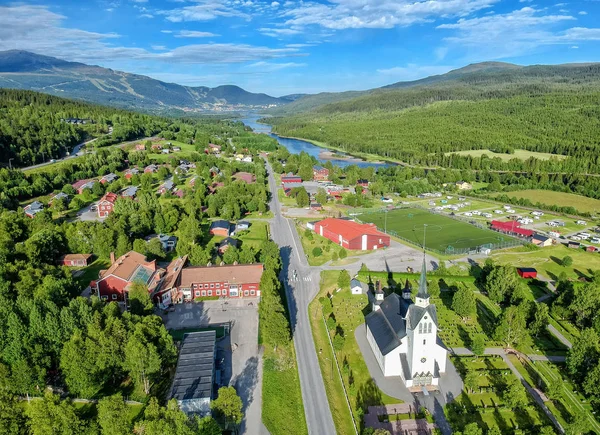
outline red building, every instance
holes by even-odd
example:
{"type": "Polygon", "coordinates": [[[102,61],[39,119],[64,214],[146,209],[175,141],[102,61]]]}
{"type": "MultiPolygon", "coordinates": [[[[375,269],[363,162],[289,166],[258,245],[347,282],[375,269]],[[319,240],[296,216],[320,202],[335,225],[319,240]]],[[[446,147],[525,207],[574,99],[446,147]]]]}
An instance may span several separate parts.
{"type": "Polygon", "coordinates": [[[109,301],[125,301],[127,292],[130,286],[134,282],[139,282],[148,286],[149,290],[155,289],[160,280],[160,274],[156,274],[158,270],[155,260],[148,262],[145,256],[134,251],[131,251],[115,260],[113,254],[111,254],[111,265],[109,269],[100,272],[98,280],[91,282],[90,286],[102,300],[109,301]]]}
{"type": "Polygon", "coordinates": [[[231,177],[235,180],[240,180],[248,184],[252,184],[255,183],[255,175],[247,172],[239,172],[235,174],[231,177]]]}
{"type": "Polygon", "coordinates": [[[260,291],[259,286],[263,271],[263,264],[252,264],[250,265],[235,265],[200,267],[191,267],[183,268],[177,283],[177,292],[173,294],[173,302],[190,301],[195,298],[208,297],[228,297],[232,298],[245,297],[260,297],[260,291]]]}
{"type": "Polygon", "coordinates": [[[210,234],[220,236],[226,237],[230,236],[231,232],[231,225],[229,221],[223,220],[212,221],[209,231],[210,234]]]}
{"type": "Polygon", "coordinates": [[[113,211],[115,202],[118,198],[117,194],[110,192],[106,193],[98,203],[97,207],[97,211],[98,217],[102,218],[103,217],[107,217],[113,211]]]}
{"type": "Polygon", "coordinates": [[[359,179],[356,184],[358,185],[356,186],[360,186],[364,188],[368,188],[369,186],[369,181],[365,179],[359,179]]]}
{"type": "Polygon", "coordinates": [[[76,190],[78,194],[82,194],[85,188],[91,189],[96,182],[97,181],[88,179],[86,180],[80,180],[72,184],[72,187],[76,190]]]}
{"type": "Polygon", "coordinates": [[[330,218],[315,223],[315,232],[320,235],[347,249],[358,250],[370,250],[390,246],[391,241],[389,236],[377,230],[374,225],[362,224],[349,220],[330,218]]]}
{"type": "Polygon", "coordinates": [[[124,177],[128,180],[129,180],[135,175],[139,174],[139,169],[135,168],[131,168],[126,171],[124,177]]]}
{"type": "Polygon", "coordinates": [[[283,175],[281,177],[281,182],[284,188],[288,187],[288,185],[297,185],[298,183],[302,184],[302,179],[300,176],[294,175],[290,173],[291,174],[283,175]]]}
{"type": "Polygon", "coordinates": [[[329,171],[328,169],[321,166],[313,166],[313,180],[316,181],[324,181],[328,180],[329,175],[329,171]]]}
{"type": "Polygon", "coordinates": [[[89,265],[89,261],[92,257],[92,254],[67,254],[59,259],[59,264],[70,267],[84,267],[89,265]]]}
{"type": "Polygon", "coordinates": [[[520,277],[525,278],[533,278],[533,279],[537,278],[537,270],[534,268],[517,268],[517,272],[520,277]]]}
{"type": "Polygon", "coordinates": [[[521,228],[519,223],[515,221],[506,221],[508,222],[492,220],[491,225],[491,229],[504,233],[517,236],[524,237],[532,237],[535,231],[521,228]]]}

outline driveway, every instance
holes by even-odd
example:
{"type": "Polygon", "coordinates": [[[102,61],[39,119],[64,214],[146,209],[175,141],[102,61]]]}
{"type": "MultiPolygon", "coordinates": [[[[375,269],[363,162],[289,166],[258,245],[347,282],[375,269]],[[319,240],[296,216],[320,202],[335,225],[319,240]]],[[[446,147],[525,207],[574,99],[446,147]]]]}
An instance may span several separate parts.
{"type": "Polygon", "coordinates": [[[99,218],[96,210],[92,211],[92,207],[97,207],[97,202],[94,202],[79,210],[77,214],[76,220],[83,221],[95,221],[102,222],[105,218],[99,218]]]}
{"type": "MultiPolygon", "coordinates": [[[[323,266],[324,269],[340,270],[343,269],[348,270],[351,275],[356,274],[363,263],[372,271],[384,271],[389,270],[393,272],[407,272],[407,267],[411,267],[415,272],[420,272],[422,266],[423,256],[423,252],[416,249],[392,240],[390,247],[365,255],[354,257],[358,259],[356,262],[342,266],[323,266]]],[[[438,259],[426,253],[426,264],[429,271],[438,269],[438,259]]]]}
{"type": "Polygon", "coordinates": [[[222,384],[234,386],[242,400],[243,406],[244,419],[240,426],[240,433],[255,434],[263,434],[267,432],[261,422],[262,392],[262,356],[259,352],[258,339],[258,298],[246,298],[236,299],[208,301],[175,305],[175,311],[161,315],[167,329],[182,329],[204,327],[211,325],[227,323],[231,324],[230,335],[218,341],[217,346],[224,359],[222,384]]]}

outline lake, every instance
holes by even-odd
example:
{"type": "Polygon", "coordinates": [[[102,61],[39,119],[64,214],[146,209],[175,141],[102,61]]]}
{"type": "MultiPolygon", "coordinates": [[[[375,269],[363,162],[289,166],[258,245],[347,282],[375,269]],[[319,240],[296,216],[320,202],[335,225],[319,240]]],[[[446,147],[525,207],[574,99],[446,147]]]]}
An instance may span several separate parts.
{"type": "MultiPolygon", "coordinates": [[[[339,159],[321,159],[320,154],[328,149],[319,147],[307,141],[296,139],[284,138],[272,133],[271,126],[266,124],[261,124],[256,121],[264,117],[257,115],[249,115],[241,119],[244,124],[259,133],[264,133],[274,138],[283,146],[287,148],[290,153],[297,154],[304,152],[314,157],[321,162],[331,161],[335,165],[342,167],[346,167],[351,165],[355,165],[359,167],[370,167],[379,168],[391,166],[393,164],[387,163],[381,163],[369,162],[355,158],[351,160],[339,159]]],[[[347,155],[337,151],[336,154],[347,155]]]]}

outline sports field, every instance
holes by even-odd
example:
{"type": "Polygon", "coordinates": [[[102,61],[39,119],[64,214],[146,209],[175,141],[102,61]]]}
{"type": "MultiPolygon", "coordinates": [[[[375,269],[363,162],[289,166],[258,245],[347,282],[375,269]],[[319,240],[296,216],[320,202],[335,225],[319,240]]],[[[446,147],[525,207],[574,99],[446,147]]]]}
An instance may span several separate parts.
{"type": "MultiPolygon", "coordinates": [[[[458,221],[446,216],[431,213],[425,210],[410,208],[387,211],[387,230],[392,236],[395,234],[417,245],[422,246],[424,227],[427,223],[426,238],[426,248],[435,250],[450,254],[454,250],[462,250],[479,247],[483,245],[515,241],[515,239],[487,229],[482,229],[465,222],[458,221]]],[[[385,225],[385,212],[361,214],[357,218],[366,223],[373,223],[383,230],[385,225]]]]}

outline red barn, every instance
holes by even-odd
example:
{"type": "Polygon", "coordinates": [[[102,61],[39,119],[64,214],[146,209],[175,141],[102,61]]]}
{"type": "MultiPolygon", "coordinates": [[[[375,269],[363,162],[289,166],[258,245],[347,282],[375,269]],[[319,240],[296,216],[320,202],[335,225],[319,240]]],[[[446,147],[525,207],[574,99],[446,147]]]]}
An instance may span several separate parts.
{"type": "Polygon", "coordinates": [[[291,184],[295,186],[293,187],[297,187],[294,185],[300,184],[302,183],[302,179],[300,176],[294,175],[290,173],[291,174],[283,175],[281,177],[281,182],[284,188],[291,184]]]}
{"type": "Polygon", "coordinates": [[[533,278],[533,279],[537,278],[537,270],[534,268],[527,268],[521,267],[523,268],[517,268],[517,272],[520,277],[525,278],[533,278]]]}
{"type": "Polygon", "coordinates": [[[118,197],[115,193],[110,192],[106,193],[98,203],[97,208],[98,217],[102,218],[103,217],[107,217],[113,211],[114,205],[118,197]]]}
{"type": "Polygon", "coordinates": [[[321,166],[313,166],[313,180],[316,181],[324,181],[328,180],[329,175],[329,171],[328,169],[321,166]]]}
{"type": "Polygon", "coordinates": [[[92,254],[67,254],[59,259],[59,264],[70,267],[84,267],[89,265],[89,261],[92,257],[92,254]]]}
{"type": "Polygon", "coordinates": [[[508,234],[513,235],[524,237],[533,237],[535,231],[526,229],[520,227],[520,224],[515,221],[501,221],[493,220],[491,223],[491,229],[508,234]]]}
{"type": "Polygon", "coordinates": [[[315,232],[320,235],[347,249],[358,250],[370,250],[390,246],[390,237],[382,232],[378,231],[374,225],[364,224],[360,224],[356,222],[342,219],[328,218],[315,224],[315,232]]]}

